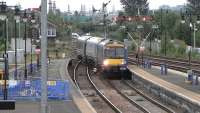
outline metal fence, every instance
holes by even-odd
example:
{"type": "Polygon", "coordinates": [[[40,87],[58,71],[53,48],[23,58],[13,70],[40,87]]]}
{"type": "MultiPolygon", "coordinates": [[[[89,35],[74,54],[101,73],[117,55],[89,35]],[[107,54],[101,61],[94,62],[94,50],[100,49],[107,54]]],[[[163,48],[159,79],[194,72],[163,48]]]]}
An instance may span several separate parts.
{"type": "MultiPolygon", "coordinates": [[[[29,99],[33,100],[40,99],[41,95],[41,80],[23,81],[9,80],[7,85],[8,87],[8,99],[14,100],[23,99],[29,99]]],[[[49,81],[47,82],[48,92],[48,99],[59,100],[69,100],[69,82],[67,81],[62,80],[59,80],[55,81],[49,81]]],[[[0,81],[0,99],[3,99],[4,83],[4,81],[0,81]]]]}

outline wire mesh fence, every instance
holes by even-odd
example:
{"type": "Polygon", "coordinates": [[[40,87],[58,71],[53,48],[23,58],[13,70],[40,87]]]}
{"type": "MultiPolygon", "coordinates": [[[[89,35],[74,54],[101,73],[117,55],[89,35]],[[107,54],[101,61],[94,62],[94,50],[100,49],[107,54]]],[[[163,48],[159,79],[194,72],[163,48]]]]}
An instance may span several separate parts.
{"type": "MultiPolygon", "coordinates": [[[[21,81],[13,80],[8,80],[7,84],[8,92],[8,99],[14,100],[23,99],[28,99],[35,100],[40,99],[41,95],[41,80],[39,79],[37,80],[30,80],[32,81],[26,80],[21,81]]],[[[69,85],[68,81],[61,80],[58,80],[54,81],[48,81],[47,83],[48,95],[47,93],[48,99],[59,100],[68,100],[70,99],[69,94],[69,85]]],[[[0,81],[0,100],[3,99],[4,89],[4,80],[0,81]]]]}

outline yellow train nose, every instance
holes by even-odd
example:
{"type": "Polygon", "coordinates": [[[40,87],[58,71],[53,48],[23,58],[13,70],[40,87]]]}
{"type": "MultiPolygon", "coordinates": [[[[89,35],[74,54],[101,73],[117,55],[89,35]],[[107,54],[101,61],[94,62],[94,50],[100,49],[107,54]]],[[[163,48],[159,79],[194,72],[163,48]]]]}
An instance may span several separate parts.
{"type": "Polygon", "coordinates": [[[103,63],[105,67],[106,66],[114,66],[121,65],[125,64],[125,60],[123,59],[105,59],[103,63]]]}

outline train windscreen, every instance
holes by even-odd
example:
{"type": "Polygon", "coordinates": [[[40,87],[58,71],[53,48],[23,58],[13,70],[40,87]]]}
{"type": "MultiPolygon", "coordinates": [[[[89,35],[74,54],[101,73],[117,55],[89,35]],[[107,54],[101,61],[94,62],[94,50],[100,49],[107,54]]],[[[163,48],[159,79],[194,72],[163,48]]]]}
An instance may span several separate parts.
{"type": "Polygon", "coordinates": [[[105,51],[105,57],[108,58],[123,58],[124,56],[124,48],[107,48],[105,51]]]}

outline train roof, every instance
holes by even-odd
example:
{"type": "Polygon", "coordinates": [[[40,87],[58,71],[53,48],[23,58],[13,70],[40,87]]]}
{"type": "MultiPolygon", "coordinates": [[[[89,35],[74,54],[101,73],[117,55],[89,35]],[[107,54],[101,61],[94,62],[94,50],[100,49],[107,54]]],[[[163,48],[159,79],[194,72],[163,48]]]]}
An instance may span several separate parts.
{"type": "Polygon", "coordinates": [[[77,33],[72,33],[72,38],[76,38],[76,39],[80,37],[81,36],[77,33]]]}
{"type": "Polygon", "coordinates": [[[82,40],[83,41],[87,40],[93,36],[82,36],[77,38],[79,39],[77,40],[82,40]]]}
{"type": "Polygon", "coordinates": [[[96,37],[88,36],[89,35],[85,36],[78,37],[78,40],[85,41],[87,40],[87,42],[97,44],[101,46],[104,46],[112,48],[113,47],[124,47],[124,44],[119,41],[115,40],[107,39],[100,37],[96,37]]]}
{"type": "Polygon", "coordinates": [[[88,39],[88,42],[95,43],[97,44],[103,40],[105,39],[101,37],[92,37],[88,39]]]}
{"type": "Polygon", "coordinates": [[[112,48],[113,47],[124,47],[124,44],[116,40],[107,39],[103,41],[100,43],[100,45],[112,48]]]}
{"type": "Polygon", "coordinates": [[[115,43],[110,43],[105,46],[111,48],[124,47],[124,45],[120,43],[117,43],[113,42],[115,43]]]}

